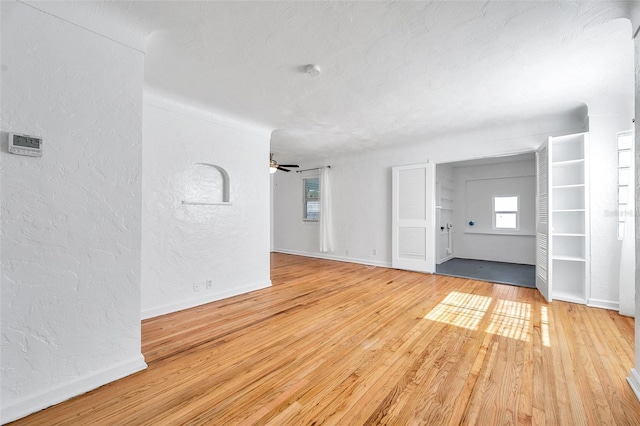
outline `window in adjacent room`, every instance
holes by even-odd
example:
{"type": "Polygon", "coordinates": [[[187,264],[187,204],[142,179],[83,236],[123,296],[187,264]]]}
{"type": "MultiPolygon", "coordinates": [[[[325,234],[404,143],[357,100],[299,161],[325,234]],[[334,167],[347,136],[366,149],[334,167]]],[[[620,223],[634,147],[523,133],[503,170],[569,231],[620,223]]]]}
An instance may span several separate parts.
{"type": "Polygon", "coordinates": [[[307,178],[303,179],[303,191],[304,195],[303,204],[303,221],[309,221],[316,222],[319,220],[320,208],[320,198],[319,177],[307,178]]]}
{"type": "Polygon", "coordinates": [[[634,177],[633,166],[633,131],[626,131],[617,134],[618,155],[618,235],[618,239],[622,239],[624,234],[624,223],[627,214],[633,214],[633,212],[629,212],[628,203],[628,197],[633,196],[633,181],[634,177]]]}
{"type": "Polygon", "coordinates": [[[494,229],[503,230],[518,230],[518,196],[494,196],[493,202],[494,222],[494,229]]]}

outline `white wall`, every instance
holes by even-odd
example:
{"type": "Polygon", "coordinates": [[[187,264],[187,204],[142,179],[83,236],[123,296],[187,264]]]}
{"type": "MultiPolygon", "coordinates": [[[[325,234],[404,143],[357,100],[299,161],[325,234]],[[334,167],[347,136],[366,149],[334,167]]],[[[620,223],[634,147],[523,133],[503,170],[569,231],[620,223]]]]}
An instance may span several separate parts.
{"type": "Polygon", "coordinates": [[[20,3],[2,1],[1,6],[1,72],[2,149],[0,153],[2,206],[1,226],[1,339],[1,421],[8,422],[144,368],[140,347],[140,286],[141,142],[143,53],[20,3]],[[39,135],[44,138],[44,155],[40,159],[8,154],[6,145],[8,131],[39,135]]]}
{"type": "Polygon", "coordinates": [[[391,265],[391,166],[422,163],[430,160],[436,163],[445,163],[476,158],[534,151],[550,135],[577,133],[586,129],[586,109],[581,110],[566,116],[556,116],[549,120],[541,119],[533,120],[529,123],[516,123],[510,128],[470,130],[420,143],[400,145],[390,148],[368,151],[348,156],[332,157],[329,153],[326,158],[300,164],[302,169],[322,165],[331,165],[333,192],[333,210],[335,241],[335,252],[326,254],[318,252],[318,225],[305,223],[301,219],[302,205],[302,177],[309,173],[277,173],[275,179],[274,196],[274,251],[344,260],[386,266],[391,265]],[[371,254],[375,248],[376,255],[371,254]]]}
{"type": "Polygon", "coordinates": [[[632,128],[632,112],[615,115],[590,115],[590,145],[589,154],[590,180],[591,282],[591,289],[588,304],[613,309],[618,309],[619,303],[619,282],[621,242],[617,237],[617,136],[617,132],[632,128]]]}
{"type": "MultiPolygon", "coordinates": [[[[636,34],[634,41],[635,112],[635,182],[635,207],[637,212],[640,205],[640,34],[640,4],[635,2],[632,12],[632,33],[636,34]]],[[[635,213],[635,280],[635,318],[640,320],[640,215],[635,213]]],[[[629,381],[632,386],[637,397],[640,401],[640,375],[637,370],[640,370],[640,321],[636,320],[634,325],[635,333],[635,348],[634,367],[630,373],[629,381]]]]}
{"type": "Polygon", "coordinates": [[[454,257],[454,243],[453,236],[455,232],[455,226],[451,230],[447,229],[447,223],[454,222],[455,191],[453,169],[449,164],[439,164],[436,168],[436,252],[436,264],[439,264],[454,257]]]}
{"type": "MultiPolygon", "coordinates": [[[[478,158],[533,151],[549,137],[591,130],[591,220],[592,280],[588,304],[617,310],[618,302],[618,278],[620,247],[615,228],[616,217],[609,212],[616,210],[616,156],[615,133],[628,127],[630,113],[623,107],[613,115],[591,115],[587,125],[586,110],[573,115],[556,117],[549,121],[539,120],[534,131],[524,123],[510,128],[471,130],[421,143],[399,145],[392,148],[367,151],[343,157],[330,157],[302,164],[302,168],[331,164],[334,194],[333,210],[335,237],[335,252],[326,254],[318,252],[318,225],[305,223],[301,221],[302,174],[277,172],[275,179],[274,194],[274,251],[298,254],[386,266],[391,264],[391,240],[390,217],[391,207],[390,170],[392,166],[419,163],[431,160],[439,164],[478,158]],[[524,136],[508,138],[507,131],[524,136]]],[[[521,263],[535,263],[535,251],[527,249],[536,243],[534,237],[510,237],[519,248],[513,252],[530,253],[532,257],[504,260],[521,263]],[[521,239],[522,244],[515,243],[515,239],[521,239]]],[[[457,257],[464,257],[460,241],[461,227],[456,223],[456,238],[454,242],[454,252],[457,257]]]]}
{"type": "Polygon", "coordinates": [[[235,122],[193,107],[186,106],[170,98],[147,92],[144,99],[142,184],[143,192],[142,252],[142,317],[146,318],[186,308],[264,287],[270,286],[270,207],[269,200],[270,182],[268,168],[270,132],[247,123],[235,122]],[[230,177],[230,205],[183,205],[181,200],[189,200],[194,184],[185,180],[185,172],[196,163],[214,164],[225,169],[230,177]],[[194,292],[194,283],[198,283],[201,288],[194,292]],[[205,285],[211,280],[210,289],[205,285]]]}
{"type": "Polygon", "coordinates": [[[455,257],[460,258],[535,265],[535,160],[528,160],[453,168],[455,187],[454,221],[456,225],[455,240],[455,257]],[[500,235],[493,230],[492,213],[493,197],[501,195],[519,195],[519,229],[506,235],[500,235]],[[469,221],[474,221],[474,226],[468,226],[469,221]]]}

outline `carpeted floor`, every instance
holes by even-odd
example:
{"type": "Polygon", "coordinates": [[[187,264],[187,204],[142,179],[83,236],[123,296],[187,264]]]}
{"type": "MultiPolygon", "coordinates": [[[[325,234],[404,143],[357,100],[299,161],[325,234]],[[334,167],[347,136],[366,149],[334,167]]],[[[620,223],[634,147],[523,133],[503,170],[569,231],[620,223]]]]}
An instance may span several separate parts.
{"type": "Polygon", "coordinates": [[[524,287],[535,288],[535,265],[514,264],[510,263],[476,260],[455,258],[436,266],[436,273],[439,274],[467,278],[471,278],[504,284],[510,284],[524,287]]]}

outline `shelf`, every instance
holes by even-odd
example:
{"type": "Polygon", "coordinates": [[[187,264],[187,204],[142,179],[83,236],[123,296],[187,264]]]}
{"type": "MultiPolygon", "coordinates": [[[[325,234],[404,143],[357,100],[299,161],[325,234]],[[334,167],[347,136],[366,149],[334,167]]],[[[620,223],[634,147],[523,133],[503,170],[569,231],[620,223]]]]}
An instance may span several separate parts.
{"type": "Polygon", "coordinates": [[[574,188],[585,187],[585,184],[583,183],[579,184],[575,184],[563,185],[552,186],[552,189],[563,189],[574,188]]]}
{"type": "Polygon", "coordinates": [[[466,234],[488,235],[499,236],[505,236],[528,237],[534,237],[537,235],[534,233],[529,233],[521,232],[517,233],[512,231],[508,232],[502,231],[503,232],[497,231],[477,231],[471,230],[467,227],[463,232],[466,234]]]}
{"type": "Polygon", "coordinates": [[[590,251],[589,246],[588,215],[589,211],[588,170],[588,161],[586,157],[588,153],[586,134],[577,134],[549,138],[549,175],[550,225],[549,242],[550,256],[549,275],[552,299],[584,304],[588,293],[590,251]]]}
{"type": "Polygon", "coordinates": [[[585,242],[585,235],[575,235],[578,233],[573,233],[574,235],[569,235],[569,231],[561,234],[556,233],[552,233],[553,242],[552,249],[552,259],[575,261],[585,261],[586,257],[585,242]]]}
{"type": "Polygon", "coordinates": [[[575,135],[571,135],[551,138],[552,142],[552,164],[558,163],[559,164],[569,164],[572,162],[584,161],[585,155],[585,134],[577,134],[575,135]]]}
{"type": "Polygon", "coordinates": [[[579,236],[586,237],[585,226],[585,211],[561,211],[559,212],[552,212],[551,233],[553,235],[579,236]]]}
{"type": "Polygon", "coordinates": [[[564,160],[560,161],[556,161],[552,162],[552,165],[555,166],[561,166],[575,164],[582,163],[586,162],[584,158],[579,158],[581,159],[564,160]]]}
{"type": "Polygon", "coordinates": [[[436,210],[437,209],[448,211],[453,211],[453,209],[451,208],[447,208],[440,206],[435,206],[436,210]]]}
{"type": "Polygon", "coordinates": [[[586,195],[585,197],[586,189],[585,185],[579,186],[570,186],[559,189],[555,188],[552,188],[551,195],[552,204],[551,205],[554,210],[567,210],[586,209],[586,195]]]}
{"type": "Polygon", "coordinates": [[[557,256],[552,256],[552,260],[566,261],[575,262],[586,262],[586,260],[584,257],[570,256],[563,256],[555,255],[557,256]]]}
{"type": "Polygon", "coordinates": [[[553,188],[569,187],[583,185],[585,184],[585,165],[584,160],[573,160],[567,162],[555,163],[552,172],[552,177],[551,182],[553,188]]]}
{"type": "Polygon", "coordinates": [[[586,264],[585,260],[566,261],[562,259],[557,259],[553,258],[552,274],[553,278],[552,289],[552,298],[577,303],[584,303],[583,299],[585,298],[586,290],[585,282],[586,276],[586,264]]]}

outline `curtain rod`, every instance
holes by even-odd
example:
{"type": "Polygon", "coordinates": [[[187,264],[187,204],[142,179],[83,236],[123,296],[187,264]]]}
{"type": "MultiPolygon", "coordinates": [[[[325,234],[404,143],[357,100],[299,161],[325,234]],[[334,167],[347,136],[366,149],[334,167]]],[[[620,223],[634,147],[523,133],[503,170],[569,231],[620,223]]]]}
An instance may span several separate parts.
{"type": "MultiPolygon", "coordinates": [[[[321,169],[323,167],[315,167],[317,168],[313,168],[302,170],[296,170],[296,173],[300,173],[308,171],[317,170],[321,169]]],[[[330,164],[329,166],[328,164],[327,168],[331,168],[330,164]]]]}

